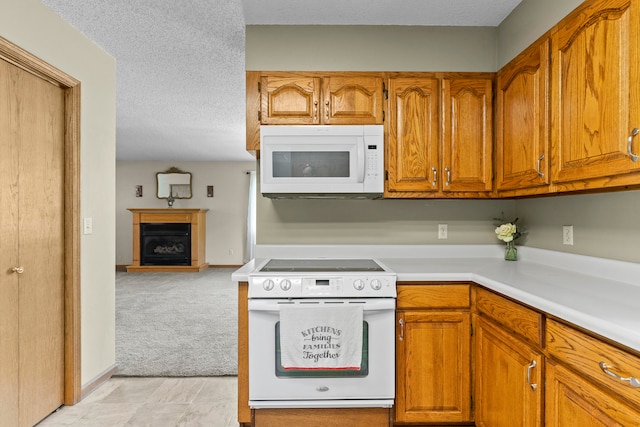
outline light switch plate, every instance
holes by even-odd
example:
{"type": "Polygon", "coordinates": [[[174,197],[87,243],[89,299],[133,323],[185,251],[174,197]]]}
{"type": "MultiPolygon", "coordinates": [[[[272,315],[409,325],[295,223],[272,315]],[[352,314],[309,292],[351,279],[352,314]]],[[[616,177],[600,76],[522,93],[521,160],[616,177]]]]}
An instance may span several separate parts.
{"type": "Polygon", "coordinates": [[[447,239],[448,237],[448,225],[446,224],[438,224],[438,239],[447,239]]]}
{"type": "Polygon", "coordinates": [[[88,217],[83,219],[83,234],[88,235],[92,234],[92,218],[88,217]]]}

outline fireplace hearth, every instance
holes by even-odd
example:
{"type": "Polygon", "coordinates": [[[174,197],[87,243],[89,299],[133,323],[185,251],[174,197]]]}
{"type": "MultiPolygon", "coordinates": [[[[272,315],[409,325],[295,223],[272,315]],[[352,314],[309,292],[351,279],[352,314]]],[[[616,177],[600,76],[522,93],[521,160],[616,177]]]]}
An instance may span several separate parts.
{"type": "Polygon", "coordinates": [[[191,224],[185,223],[142,223],[140,226],[140,265],[191,265],[191,253],[190,249],[191,243],[191,224]]]}

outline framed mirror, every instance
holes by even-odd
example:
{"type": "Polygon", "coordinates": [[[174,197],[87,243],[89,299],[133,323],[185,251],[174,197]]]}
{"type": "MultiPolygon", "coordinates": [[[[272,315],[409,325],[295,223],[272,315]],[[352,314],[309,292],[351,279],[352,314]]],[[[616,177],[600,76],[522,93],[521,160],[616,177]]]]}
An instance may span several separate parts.
{"type": "Polygon", "coordinates": [[[192,180],[192,173],[186,172],[174,167],[170,167],[166,172],[159,172],[156,174],[157,182],[157,198],[162,199],[168,199],[170,195],[175,199],[190,199],[192,196],[192,188],[191,184],[192,180]]]}

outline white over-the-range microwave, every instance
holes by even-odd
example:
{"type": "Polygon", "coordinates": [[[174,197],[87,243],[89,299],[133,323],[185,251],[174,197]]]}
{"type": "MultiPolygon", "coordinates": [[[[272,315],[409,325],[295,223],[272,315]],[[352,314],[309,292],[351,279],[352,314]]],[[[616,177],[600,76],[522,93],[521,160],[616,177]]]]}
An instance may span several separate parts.
{"type": "Polygon", "coordinates": [[[260,177],[261,192],[264,196],[274,198],[380,198],[384,191],[384,134],[382,125],[363,125],[273,126],[260,127],[260,177]]]}

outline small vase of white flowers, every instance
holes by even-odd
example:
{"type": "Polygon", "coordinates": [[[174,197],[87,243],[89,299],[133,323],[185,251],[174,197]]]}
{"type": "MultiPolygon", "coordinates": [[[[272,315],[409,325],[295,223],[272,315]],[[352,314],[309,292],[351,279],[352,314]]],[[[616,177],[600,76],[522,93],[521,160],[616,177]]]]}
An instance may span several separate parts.
{"type": "Polygon", "coordinates": [[[510,261],[517,261],[517,249],[515,245],[515,240],[523,234],[517,229],[519,228],[515,225],[519,218],[516,218],[513,222],[505,223],[498,226],[495,230],[495,232],[498,238],[506,243],[505,254],[505,260],[510,261]]]}

